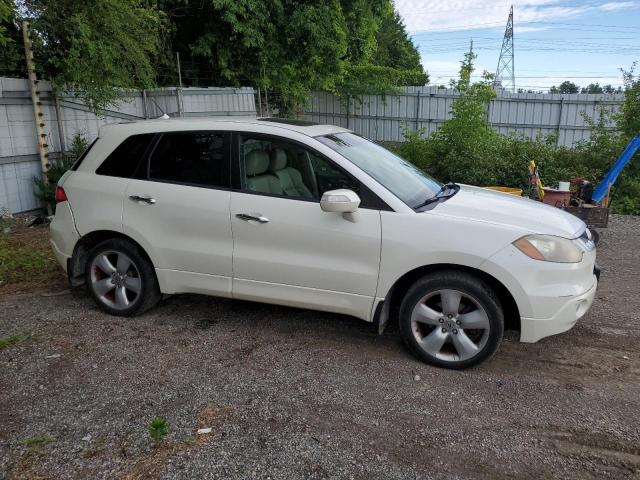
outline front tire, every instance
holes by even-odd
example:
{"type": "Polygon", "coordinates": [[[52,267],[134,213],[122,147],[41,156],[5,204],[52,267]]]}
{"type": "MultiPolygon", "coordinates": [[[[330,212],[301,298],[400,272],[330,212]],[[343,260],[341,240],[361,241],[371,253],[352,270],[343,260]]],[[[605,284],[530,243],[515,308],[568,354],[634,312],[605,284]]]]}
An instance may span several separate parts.
{"type": "Polygon", "coordinates": [[[403,339],[410,350],[421,360],[436,366],[452,369],[462,369],[476,365],[488,359],[495,354],[502,340],[504,328],[504,315],[498,297],[488,284],[481,279],[468,273],[455,271],[443,271],[424,276],[407,291],[400,308],[400,328],[403,339]]]}
{"type": "Polygon", "coordinates": [[[161,297],[155,272],[152,265],[138,246],[125,239],[116,238],[101,242],[91,250],[87,258],[85,269],[85,278],[89,291],[100,308],[110,314],[120,316],[132,316],[143,312],[157,304],[161,297]]]}

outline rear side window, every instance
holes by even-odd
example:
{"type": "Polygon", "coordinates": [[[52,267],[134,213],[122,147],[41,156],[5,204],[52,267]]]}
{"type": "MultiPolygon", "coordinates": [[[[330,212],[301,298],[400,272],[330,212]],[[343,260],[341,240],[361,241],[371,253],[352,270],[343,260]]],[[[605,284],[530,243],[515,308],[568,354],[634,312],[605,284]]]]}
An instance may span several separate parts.
{"type": "Polygon", "coordinates": [[[142,134],[131,136],[124,140],[105,160],[96,171],[97,174],[109,176],[131,178],[134,174],[138,165],[144,156],[149,145],[155,134],[142,134]]]}
{"type": "Polygon", "coordinates": [[[77,171],[77,170],[80,165],[84,160],[92,148],[95,144],[99,138],[95,138],[91,143],[74,163],[70,169],[72,171],[77,171]]]}
{"type": "Polygon", "coordinates": [[[152,154],[149,163],[149,179],[190,185],[212,187],[230,188],[230,176],[227,135],[226,133],[212,132],[175,132],[163,134],[152,154]]]}

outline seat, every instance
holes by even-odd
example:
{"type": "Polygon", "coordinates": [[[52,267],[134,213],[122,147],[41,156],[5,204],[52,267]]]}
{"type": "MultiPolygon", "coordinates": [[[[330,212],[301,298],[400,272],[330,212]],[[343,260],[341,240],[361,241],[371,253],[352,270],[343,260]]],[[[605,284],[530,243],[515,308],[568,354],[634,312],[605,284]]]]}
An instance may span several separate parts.
{"type": "Polygon", "coordinates": [[[268,154],[262,150],[253,150],[245,155],[245,166],[246,184],[248,190],[262,193],[281,194],[283,193],[280,183],[274,175],[265,173],[268,170],[270,163],[268,154]]]}
{"type": "Polygon", "coordinates": [[[277,177],[283,192],[287,195],[291,196],[307,198],[314,198],[313,194],[303,182],[301,174],[297,169],[288,166],[287,155],[284,149],[280,148],[274,148],[270,153],[270,164],[269,169],[271,173],[277,177]]]}

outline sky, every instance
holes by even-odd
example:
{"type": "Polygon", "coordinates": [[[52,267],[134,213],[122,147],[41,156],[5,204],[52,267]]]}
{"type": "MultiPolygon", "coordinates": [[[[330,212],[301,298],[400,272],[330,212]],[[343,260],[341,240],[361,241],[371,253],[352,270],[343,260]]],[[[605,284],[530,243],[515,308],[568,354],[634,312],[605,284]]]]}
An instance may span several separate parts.
{"type": "Polygon", "coordinates": [[[395,0],[396,7],[403,18],[410,36],[420,52],[423,65],[430,76],[430,83],[436,85],[448,85],[449,81],[457,76],[460,61],[468,50],[471,38],[476,55],[476,79],[485,70],[495,74],[510,7],[514,6],[514,43],[516,88],[547,91],[550,86],[569,80],[581,86],[591,83],[610,84],[616,87],[622,85],[621,67],[628,71],[634,61],[640,61],[640,1],[554,0],[505,1],[501,0],[395,0]]]}

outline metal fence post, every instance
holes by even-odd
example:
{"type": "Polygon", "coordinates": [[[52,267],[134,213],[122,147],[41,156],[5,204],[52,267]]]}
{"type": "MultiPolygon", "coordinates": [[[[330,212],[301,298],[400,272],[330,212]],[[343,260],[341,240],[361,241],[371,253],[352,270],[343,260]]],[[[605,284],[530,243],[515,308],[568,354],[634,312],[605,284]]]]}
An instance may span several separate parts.
{"type": "Polygon", "coordinates": [[[59,137],[60,147],[62,155],[66,152],[65,138],[64,131],[62,113],[62,107],[61,109],[59,98],[56,92],[52,92],[54,99],[54,103],[56,114],[56,118],[59,137]]]}
{"type": "Polygon", "coordinates": [[[347,124],[346,128],[349,129],[350,127],[350,95],[347,95],[347,103],[346,105],[347,109],[346,116],[347,124]]]}
{"type": "Polygon", "coordinates": [[[416,99],[417,103],[416,107],[415,126],[416,131],[419,130],[419,122],[421,111],[421,92],[419,91],[418,90],[416,99]]]}
{"type": "Polygon", "coordinates": [[[144,89],[142,90],[142,94],[143,110],[144,118],[147,119],[149,118],[148,111],[147,99],[146,90],[144,89]]]}
{"type": "Polygon", "coordinates": [[[557,125],[557,135],[556,146],[560,146],[560,137],[561,125],[564,107],[564,97],[562,97],[560,103],[560,108],[557,125]]]}

